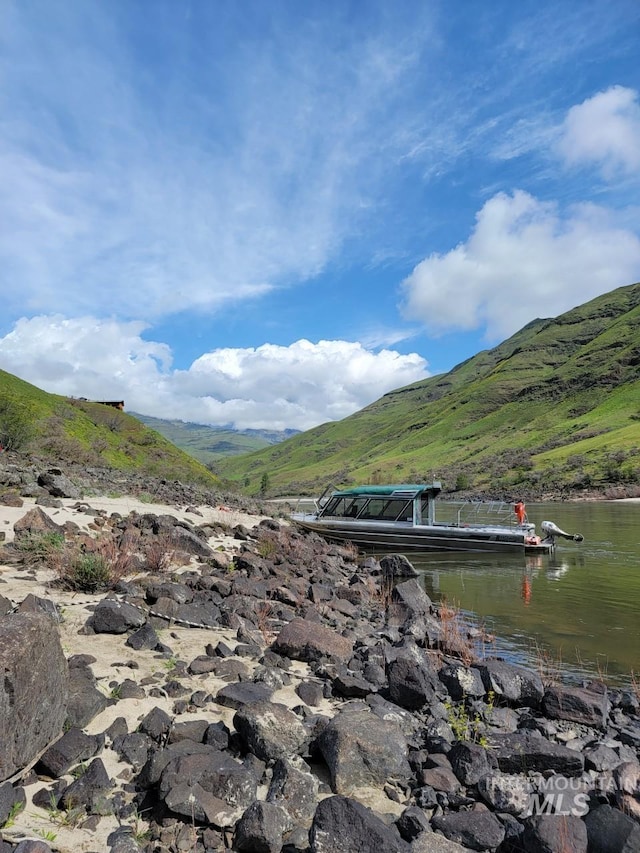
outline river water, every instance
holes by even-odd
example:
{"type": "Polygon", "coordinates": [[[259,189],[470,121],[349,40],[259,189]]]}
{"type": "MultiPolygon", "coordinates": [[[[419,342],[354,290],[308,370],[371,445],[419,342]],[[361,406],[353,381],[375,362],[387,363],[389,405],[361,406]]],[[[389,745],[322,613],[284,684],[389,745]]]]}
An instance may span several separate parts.
{"type": "Polygon", "coordinates": [[[633,671],[640,683],[640,502],[603,502],[527,504],[527,516],[540,529],[541,520],[551,520],[568,533],[582,533],[585,541],[579,544],[560,539],[553,555],[516,557],[507,555],[443,554],[407,555],[420,574],[425,590],[434,601],[444,601],[468,615],[471,621],[484,627],[496,639],[485,644],[484,653],[495,652],[515,662],[538,666],[548,675],[559,669],[568,680],[597,676],[613,684],[629,684],[633,671]]]}

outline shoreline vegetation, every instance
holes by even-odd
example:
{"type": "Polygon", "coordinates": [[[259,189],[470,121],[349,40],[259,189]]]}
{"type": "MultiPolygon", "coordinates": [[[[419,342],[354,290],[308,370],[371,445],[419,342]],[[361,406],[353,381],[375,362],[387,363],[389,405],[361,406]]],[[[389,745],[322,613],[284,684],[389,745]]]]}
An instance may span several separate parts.
{"type": "Polygon", "coordinates": [[[5,720],[0,753],[0,825],[3,852],[216,853],[223,850],[311,853],[467,851],[581,853],[640,849],[640,693],[637,673],[630,673],[628,688],[613,688],[596,678],[570,686],[542,655],[540,671],[494,657],[489,639],[450,605],[432,602],[417,582],[410,562],[397,556],[359,561],[355,551],[298,531],[255,506],[233,505],[210,493],[206,502],[180,484],[157,483],[156,496],[55,496],[76,487],[60,473],[40,478],[40,496],[27,496],[28,483],[13,483],[14,504],[0,506],[0,591],[5,720]],[[26,720],[41,716],[42,725],[31,730],[26,720]]]}

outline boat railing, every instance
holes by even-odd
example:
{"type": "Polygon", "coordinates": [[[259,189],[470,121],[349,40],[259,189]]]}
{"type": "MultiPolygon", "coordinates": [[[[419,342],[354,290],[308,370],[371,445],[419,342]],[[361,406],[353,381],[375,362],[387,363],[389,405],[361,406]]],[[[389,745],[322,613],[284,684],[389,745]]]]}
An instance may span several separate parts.
{"type": "Polygon", "coordinates": [[[439,501],[438,506],[438,521],[448,523],[453,522],[459,526],[472,525],[485,525],[516,526],[517,522],[511,504],[503,501],[473,501],[439,501]]]}

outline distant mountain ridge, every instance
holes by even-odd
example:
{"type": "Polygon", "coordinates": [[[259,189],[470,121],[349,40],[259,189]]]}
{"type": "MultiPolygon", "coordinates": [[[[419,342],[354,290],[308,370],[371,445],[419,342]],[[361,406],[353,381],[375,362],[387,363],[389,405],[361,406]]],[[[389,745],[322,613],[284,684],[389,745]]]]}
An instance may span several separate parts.
{"type": "Polygon", "coordinates": [[[229,426],[212,426],[172,419],[162,419],[134,412],[128,413],[149,427],[155,430],[178,447],[204,464],[210,465],[225,457],[251,452],[280,442],[297,434],[298,430],[291,429],[280,431],[254,429],[236,430],[229,426]]]}
{"type": "Polygon", "coordinates": [[[560,495],[619,488],[640,489],[640,283],[611,291],[554,319],[536,319],[495,348],[483,351],[445,373],[390,392],[364,409],[339,422],[327,423],[261,451],[221,461],[215,469],[232,482],[247,483],[254,492],[266,473],[273,493],[309,493],[334,482],[343,485],[358,483],[423,481],[437,475],[447,491],[492,495],[560,495]]]}

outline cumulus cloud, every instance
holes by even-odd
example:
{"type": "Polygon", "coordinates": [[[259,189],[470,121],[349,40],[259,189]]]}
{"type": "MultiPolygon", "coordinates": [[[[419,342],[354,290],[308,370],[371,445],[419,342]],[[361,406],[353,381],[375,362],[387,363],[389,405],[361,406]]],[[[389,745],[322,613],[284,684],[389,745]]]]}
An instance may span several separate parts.
{"type": "Polygon", "coordinates": [[[407,319],[422,322],[431,333],[484,328],[486,341],[497,341],[513,333],[534,318],[555,316],[616,287],[636,281],[640,276],[640,240],[636,234],[616,225],[611,213],[592,204],[576,205],[564,216],[556,204],[539,200],[522,190],[511,195],[500,193],[489,200],[477,214],[475,227],[468,240],[446,254],[434,253],[417,265],[402,284],[402,312],[407,319]]]}
{"type": "Polygon", "coordinates": [[[392,389],[427,377],[427,362],[417,354],[403,355],[387,349],[375,352],[353,342],[299,340],[288,346],[265,345],[246,349],[218,349],[200,356],[187,370],[172,370],[170,349],[164,344],[142,339],[143,323],[120,323],[87,317],[70,320],[59,316],[21,319],[10,333],[0,340],[0,366],[43,389],[57,394],[95,399],[124,399],[127,410],[155,416],[215,425],[232,424],[238,428],[306,429],[326,421],[344,418],[392,389]]]}
{"type": "Polygon", "coordinates": [[[640,108],[637,91],[618,85],[597,94],[570,109],[562,126],[558,146],[559,152],[569,166],[593,165],[600,168],[605,178],[609,179],[629,173],[640,173],[640,108]]]}

